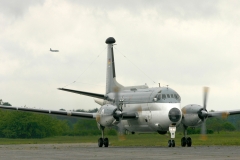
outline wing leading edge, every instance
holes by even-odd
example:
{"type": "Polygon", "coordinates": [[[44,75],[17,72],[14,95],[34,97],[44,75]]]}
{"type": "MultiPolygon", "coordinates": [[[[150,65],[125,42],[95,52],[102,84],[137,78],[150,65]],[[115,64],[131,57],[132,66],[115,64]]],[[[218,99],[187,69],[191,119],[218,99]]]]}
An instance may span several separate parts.
{"type": "Polygon", "coordinates": [[[65,116],[69,116],[81,118],[90,119],[95,119],[96,117],[96,113],[77,112],[68,111],[64,111],[48,110],[40,109],[30,108],[16,107],[10,106],[6,106],[0,105],[0,109],[11,110],[17,110],[21,111],[30,112],[40,113],[49,114],[65,116]]]}

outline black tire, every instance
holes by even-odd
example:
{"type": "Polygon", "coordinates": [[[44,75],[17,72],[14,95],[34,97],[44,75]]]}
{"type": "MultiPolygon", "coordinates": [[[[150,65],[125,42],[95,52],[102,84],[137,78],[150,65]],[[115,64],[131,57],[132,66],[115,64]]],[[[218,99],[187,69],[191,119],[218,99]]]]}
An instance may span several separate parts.
{"type": "Polygon", "coordinates": [[[181,146],[184,147],[186,146],[187,142],[186,138],[184,137],[182,137],[181,142],[181,146]]]}
{"type": "Polygon", "coordinates": [[[175,147],[175,141],[173,140],[171,140],[172,147],[175,147]]]}
{"type": "Polygon", "coordinates": [[[188,137],[187,140],[187,147],[191,147],[192,143],[192,141],[190,137],[188,137]]]}
{"type": "Polygon", "coordinates": [[[171,147],[172,145],[172,143],[170,139],[168,142],[168,147],[171,147]]]}
{"type": "Polygon", "coordinates": [[[108,138],[104,138],[103,143],[105,147],[108,147],[109,146],[109,142],[108,138]]]}
{"type": "Polygon", "coordinates": [[[99,138],[98,141],[98,147],[102,147],[103,145],[103,138],[99,138]]]}

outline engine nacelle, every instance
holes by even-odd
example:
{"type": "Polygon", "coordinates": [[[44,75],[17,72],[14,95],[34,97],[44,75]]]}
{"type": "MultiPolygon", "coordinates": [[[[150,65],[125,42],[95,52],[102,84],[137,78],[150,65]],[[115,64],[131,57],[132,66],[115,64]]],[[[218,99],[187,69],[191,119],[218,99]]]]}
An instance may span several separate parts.
{"type": "Polygon", "coordinates": [[[104,104],[99,110],[96,115],[96,121],[102,126],[106,127],[110,127],[117,124],[122,120],[125,120],[134,119],[138,118],[138,114],[135,112],[123,112],[117,109],[117,107],[113,105],[109,104],[104,104]]]}
{"type": "Polygon", "coordinates": [[[201,125],[203,121],[202,120],[200,116],[199,117],[199,113],[202,109],[203,111],[203,107],[199,105],[193,104],[189,104],[191,105],[188,105],[182,108],[183,117],[182,119],[182,123],[186,126],[195,127],[201,125]]]}
{"type": "Polygon", "coordinates": [[[111,126],[116,119],[113,117],[113,113],[116,111],[117,107],[110,104],[106,104],[102,106],[99,110],[96,116],[96,119],[99,124],[103,126],[111,126]]]}

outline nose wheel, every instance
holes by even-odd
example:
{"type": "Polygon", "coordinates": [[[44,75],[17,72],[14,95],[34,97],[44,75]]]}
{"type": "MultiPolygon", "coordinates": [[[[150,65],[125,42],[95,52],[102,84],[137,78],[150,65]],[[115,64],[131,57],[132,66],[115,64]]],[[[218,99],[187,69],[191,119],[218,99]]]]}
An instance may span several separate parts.
{"type": "Polygon", "coordinates": [[[175,141],[173,140],[169,140],[168,143],[168,147],[175,147],[175,141]]]}

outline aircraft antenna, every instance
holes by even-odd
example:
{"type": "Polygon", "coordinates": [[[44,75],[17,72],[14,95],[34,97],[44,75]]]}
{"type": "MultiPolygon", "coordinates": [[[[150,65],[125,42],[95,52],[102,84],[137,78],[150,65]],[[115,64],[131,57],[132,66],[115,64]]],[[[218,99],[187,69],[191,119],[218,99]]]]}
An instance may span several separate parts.
{"type": "Polygon", "coordinates": [[[97,57],[87,66],[89,67],[87,67],[81,72],[80,76],[79,76],[72,82],[62,87],[62,88],[66,88],[65,87],[77,82],[77,81],[83,74],[84,73],[89,69],[92,65],[100,56],[103,52],[104,51],[105,51],[107,47],[106,47],[100,52],[99,56],[98,54],[97,57]]]}
{"type": "MultiPolygon", "coordinates": [[[[135,64],[131,61],[130,62],[130,58],[129,60],[125,55],[120,52],[121,55],[125,58],[133,65],[140,71],[148,78],[155,84],[157,83],[151,78],[142,70],[135,64]]],[[[115,48],[116,50],[118,49],[116,48],[115,48]]]]}

